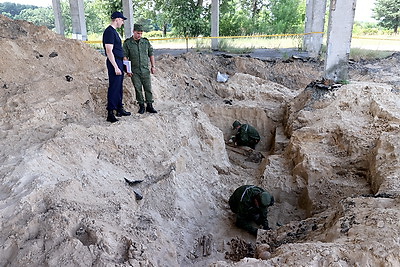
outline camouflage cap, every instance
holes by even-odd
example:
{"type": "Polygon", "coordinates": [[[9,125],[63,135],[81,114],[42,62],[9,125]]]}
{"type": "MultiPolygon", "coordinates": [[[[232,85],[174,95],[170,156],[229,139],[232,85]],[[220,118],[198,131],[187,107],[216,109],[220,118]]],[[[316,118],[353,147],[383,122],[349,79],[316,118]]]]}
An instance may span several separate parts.
{"type": "Polygon", "coordinates": [[[242,124],[237,120],[235,120],[232,126],[234,127],[232,128],[236,128],[242,124]]]}
{"type": "Polygon", "coordinates": [[[274,203],[274,197],[267,192],[262,192],[260,195],[261,204],[264,206],[272,206],[274,203]]]}
{"type": "Polygon", "coordinates": [[[135,31],[142,32],[143,32],[143,25],[139,24],[134,24],[133,30],[135,31]]]}

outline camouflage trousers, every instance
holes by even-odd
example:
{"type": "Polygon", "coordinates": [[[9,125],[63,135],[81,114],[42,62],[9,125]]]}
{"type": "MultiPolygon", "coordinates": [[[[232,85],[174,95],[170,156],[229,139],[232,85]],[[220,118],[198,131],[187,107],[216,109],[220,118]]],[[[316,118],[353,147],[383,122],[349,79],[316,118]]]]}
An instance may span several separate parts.
{"type": "Polygon", "coordinates": [[[136,101],[140,104],[149,103],[153,103],[153,99],[151,83],[151,79],[150,74],[145,75],[141,74],[137,74],[135,72],[131,78],[131,80],[135,89],[135,93],[136,101]],[[144,95],[143,93],[144,90],[144,95]]]}

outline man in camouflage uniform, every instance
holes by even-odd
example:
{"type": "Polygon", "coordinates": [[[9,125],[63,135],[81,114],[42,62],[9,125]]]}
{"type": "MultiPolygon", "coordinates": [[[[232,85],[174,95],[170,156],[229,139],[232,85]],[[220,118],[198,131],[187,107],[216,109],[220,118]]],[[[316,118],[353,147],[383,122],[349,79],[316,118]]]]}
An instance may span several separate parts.
{"type": "Polygon", "coordinates": [[[153,53],[153,48],[148,39],[146,38],[142,38],[143,30],[143,26],[139,24],[134,24],[133,35],[131,38],[126,39],[123,45],[125,60],[130,60],[132,70],[131,79],[135,89],[135,96],[140,108],[139,107],[138,113],[142,114],[146,111],[152,113],[158,113],[153,107],[153,97],[151,87],[151,80],[150,73],[155,74],[155,61],[153,53]],[[149,59],[151,67],[149,67],[149,59]],[[145,107],[145,103],[147,103],[146,109],[145,107]],[[144,96],[142,90],[144,90],[144,96]]]}
{"type": "Polygon", "coordinates": [[[260,139],[260,136],[256,129],[252,126],[248,124],[242,124],[238,121],[236,120],[233,124],[233,129],[237,131],[235,135],[231,137],[230,142],[234,142],[236,145],[241,146],[247,146],[255,150],[255,146],[259,143],[260,139]]]}
{"type": "Polygon", "coordinates": [[[255,227],[261,225],[264,230],[269,230],[267,215],[267,211],[268,207],[274,205],[274,200],[273,196],[263,189],[259,187],[252,185],[243,185],[235,190],[229,200],[230,209],[236,214],[236,226],[243,229],[247,231],[253,235],[257,235],[258,227],[255,227]]]}

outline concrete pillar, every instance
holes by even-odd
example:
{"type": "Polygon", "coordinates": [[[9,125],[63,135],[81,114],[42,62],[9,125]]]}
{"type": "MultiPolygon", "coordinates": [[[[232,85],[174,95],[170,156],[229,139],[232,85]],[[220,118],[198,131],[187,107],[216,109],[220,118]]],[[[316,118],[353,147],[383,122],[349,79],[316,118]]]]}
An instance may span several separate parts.
{"type": "MultiPolygon", "coordinates": [[[[212,0],[212,5],[211,24],[211,37],[219,37],[219,0],[212,0]]],[[[218,45],[219,39],[215,38],[211,39],[211,46],[212,50],[218,50],[218,45]]]]}
{"type": "MultiPolygon", "coordinates": [[[[306,16],[305,29],[305,33],[316,32],[324,32],[324,28],[326,9],[326,0],[307,0],[306,5],[306,16]]],[[[323,41],[323,34],[308,34],[304,36],[303,42],[304,48],[308,53],[310,57],[318,57],[320,53],[322,47],[323,41]]]]}
{"type": "Polygon", "coordinates": [[[356,4],[356,0],[331,0],[330,5],[330,10],[328,28],[327,51],[325,61],[324,78],[337,81],[343,81],[348,79],[348,63],[351,45],[352,31],[355,13],[356,4]]]}
{"type": "Polygon", "coordinates": [[[65,34],[65,29],[64,22],[62,16],[62,12],[61,7],[60,0],[52,0],[53,11],[55,19],[55,24],[56,32],[59,34],[64,36],[65,34]]]}
{"type": "Polygon", "coordinates": [[[124,29],[125,39],[131,37],[133,32],[133,26],[134,22],[133,17],[133,7],[132,0],[124,0],[122,1],[123,9],[123,13],[127,20],[125,20],[124,25],[124,29]]]}
{"type": "Polygon", "coordinates": [[[85,17],[84,10],[84,4],[83,0],[69,0],[72,23],[72,38],[75,39],[86,41],[87,39],[87,34],[85,17]]]}

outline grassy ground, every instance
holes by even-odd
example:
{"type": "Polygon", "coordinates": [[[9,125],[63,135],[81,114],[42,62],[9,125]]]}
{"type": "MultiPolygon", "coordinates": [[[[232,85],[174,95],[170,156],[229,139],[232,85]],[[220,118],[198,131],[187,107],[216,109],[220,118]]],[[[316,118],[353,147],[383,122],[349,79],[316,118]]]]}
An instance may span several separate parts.
{"type": "MultiPolygon", "coordinates": [[[[255,49],[264,48],[271,49],[292,48],[301,50],[303,41],[302,36],[296,36],[292,37],[288,37],[240,38],[227,38],[219,40],[219,47],[221,51],[233,53],[248,53],[255,49]]],[[[384,57],[392,53],[400,50],[400,37],[396,38],[396,36],[354,36],[352,40],[351,55],[354,59],[375,57],[379,58],[384,57]]],[[[152,41],[153,47],[158,48],[184,49],[186,48],[198,50],[198,51],[211,49],[211,39],[195,38],[197,39],[189,39],[187,42],[183,39],[178,39],[166,41],[162,41],[156,40],[152,41]]]]}
{"type": "MultiPolygon", "coordinates": [[[[238,51],[243,50],[250,50],[260,48],[268,48],[272,49],[287,48],[301,48],[302,41],[302,37],[272,37],[261,37],[263,38],[256,37],[252,38],[248,37],[249,38],[223,38],[219,39],[219,46],[221,50],[230,49],[234,50],[237,49],[238,51]]],[[[190,49],[197,49],[201,50],[206,49],[211,49],[211,38],[192,38],[187,41],[183,39],[177,39],[165,41],[156,40],[152,40],[152,43],[155,48],[168,48],[183,49],[188,47],[190,49]]]]}
{"type": "Polygon", "coordinates": [[[377,35],[375,36],[353,36],[352,43],[352,48],[359,48],[371,50],[390,51],[400,51],[400,35],[389,35],[383,36],[377,35]]]}
{"type": "MultiPolygon", "coordinates": [[[[290,48],[300,50],[302,50],[302,46],[303,40],[302,36],[289,36],[285,37],[264,37],[228,38],[223,38],[219,39],[219,50],[225,52],[241,54],[242,53],[249,53],[256,49],[279,49],[290,48]]],[[[350,57],[351,58],[356,60],[361,59],[382,58],[400,50],[400,36],[395,36],[353,36],[350,57]]],[[[188,49],[198,51],[207,51],[211,50],[211,38],[191,38],[187,40],[178,38],[167,40],[161,40],[157,38],[153,38],[149,37],[154,48],[157,49],[188,49]]],[[[101,43],[89,44],[97,49],[101,49],[102,47],[101,43]]]]}

